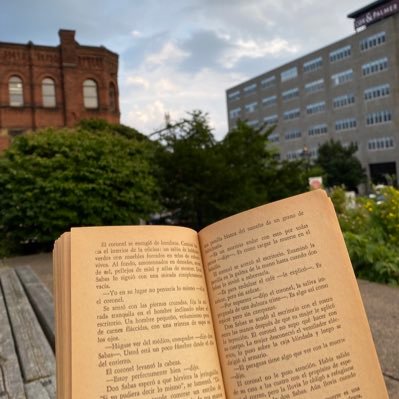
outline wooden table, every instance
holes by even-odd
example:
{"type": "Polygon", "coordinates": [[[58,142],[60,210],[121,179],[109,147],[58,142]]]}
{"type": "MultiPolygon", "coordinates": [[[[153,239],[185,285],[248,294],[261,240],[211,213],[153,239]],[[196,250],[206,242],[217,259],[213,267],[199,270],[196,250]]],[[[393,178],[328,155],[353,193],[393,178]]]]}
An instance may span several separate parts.
{"type": "Polygon", "coordinates": [[[14,268],[0,268],[0,399],[51,399],[56,398],[55,383],[54,326],[54,308],[52,295],[28,265],[14,268]]]}

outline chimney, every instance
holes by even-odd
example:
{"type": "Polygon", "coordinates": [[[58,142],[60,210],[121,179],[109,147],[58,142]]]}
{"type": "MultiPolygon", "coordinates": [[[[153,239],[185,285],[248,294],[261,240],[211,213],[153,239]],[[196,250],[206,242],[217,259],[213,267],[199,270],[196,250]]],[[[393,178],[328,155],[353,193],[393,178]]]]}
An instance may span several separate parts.
{"type": "Polygon", "coordinates": [[[62,62],[63,66],[73,67],[77,65],[77,51],[76,51],[78,44],[75,40],[75,30],[68,30],[60,29],[59,32],[61,52],[62,62]]]}

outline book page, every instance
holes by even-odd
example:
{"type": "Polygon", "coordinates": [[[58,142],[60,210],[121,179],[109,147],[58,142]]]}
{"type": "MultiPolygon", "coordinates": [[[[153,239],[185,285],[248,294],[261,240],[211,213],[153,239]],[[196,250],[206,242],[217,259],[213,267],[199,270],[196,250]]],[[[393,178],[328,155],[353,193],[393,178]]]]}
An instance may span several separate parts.
{"type": "Polygon", "coordinates": [[[197,233],[189,229],[172,227],[144,226],[124,227],[79,228],[71,230],[71,312],[72,334],[72,398],[103,399],[157,398],[161,399],[184,398],[224,398],[224,391],[199,248],[197,233]]]}
{"type": "Polygon", "coordinates": [[[226,392],[227,398],[312,399],[379,399],[388,398],[357,285],[332,204],[324,192],[319,190],[251,210],[224,220],[206,228],[199,233],[226,392]]]}

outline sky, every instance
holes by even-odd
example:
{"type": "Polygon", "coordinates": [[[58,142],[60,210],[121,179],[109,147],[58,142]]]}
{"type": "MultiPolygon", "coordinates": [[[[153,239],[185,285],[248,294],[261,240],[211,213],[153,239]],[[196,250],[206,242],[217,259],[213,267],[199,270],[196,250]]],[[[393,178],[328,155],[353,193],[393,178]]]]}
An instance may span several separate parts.
{"type": "Polygon", "coordinates": [[[104,46],[119,54],[119,82],[121,122],[148,135],[165,126],[164,114],[169,113],[172,123],[187,115],[190,111],[201,110],[209,115],[209,120],[217,139],[221,139],[227,132],[226,90],[242,82],[341,39],[353,33],[353,20],[346,18],[347,14],[368,4],[371,0],[158,0],[1,0],[0,27],[0,41],[20,43],[31,41],[36,44],[59,45],[58,29],[71,29],[76,31],[76,40],[83,45],[104,46]]]}

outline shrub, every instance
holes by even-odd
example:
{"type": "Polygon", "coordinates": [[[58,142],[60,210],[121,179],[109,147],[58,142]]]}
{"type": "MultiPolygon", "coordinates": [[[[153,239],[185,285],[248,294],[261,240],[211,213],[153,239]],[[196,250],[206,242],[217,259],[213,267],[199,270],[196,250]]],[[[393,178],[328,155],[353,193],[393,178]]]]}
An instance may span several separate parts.
{"type": "MultiPolygon", "coordinates": [[[[382,188],[381,196],[384,200],[378,203],[374,200],[369,198],[358,198],[357,205],[354,209],[344,209],[337,207],[341,210],[338,214],[340,223],[354,268],[355,272],[358,277],[367,279],[378,282],[399,285],[399,191],[391,187],[382,188]]],[[[334,203],[341,203],[335,197],[334,203]]]]}
{"type": "Polygon", "coordinates": [[[139,142],[108,131],[97,133],[81,130],[48,130],[27,134],[16,138],[11,147],[0,156],[0,207],[2,211],[0,218],[0,240],[13,252],[44,250],[51,248],[53,240],[73,226],[134,224],[145,218],[157,208],[157,195],[156,184],[152,171],[152,151],[148,142],[139,142]]]}

